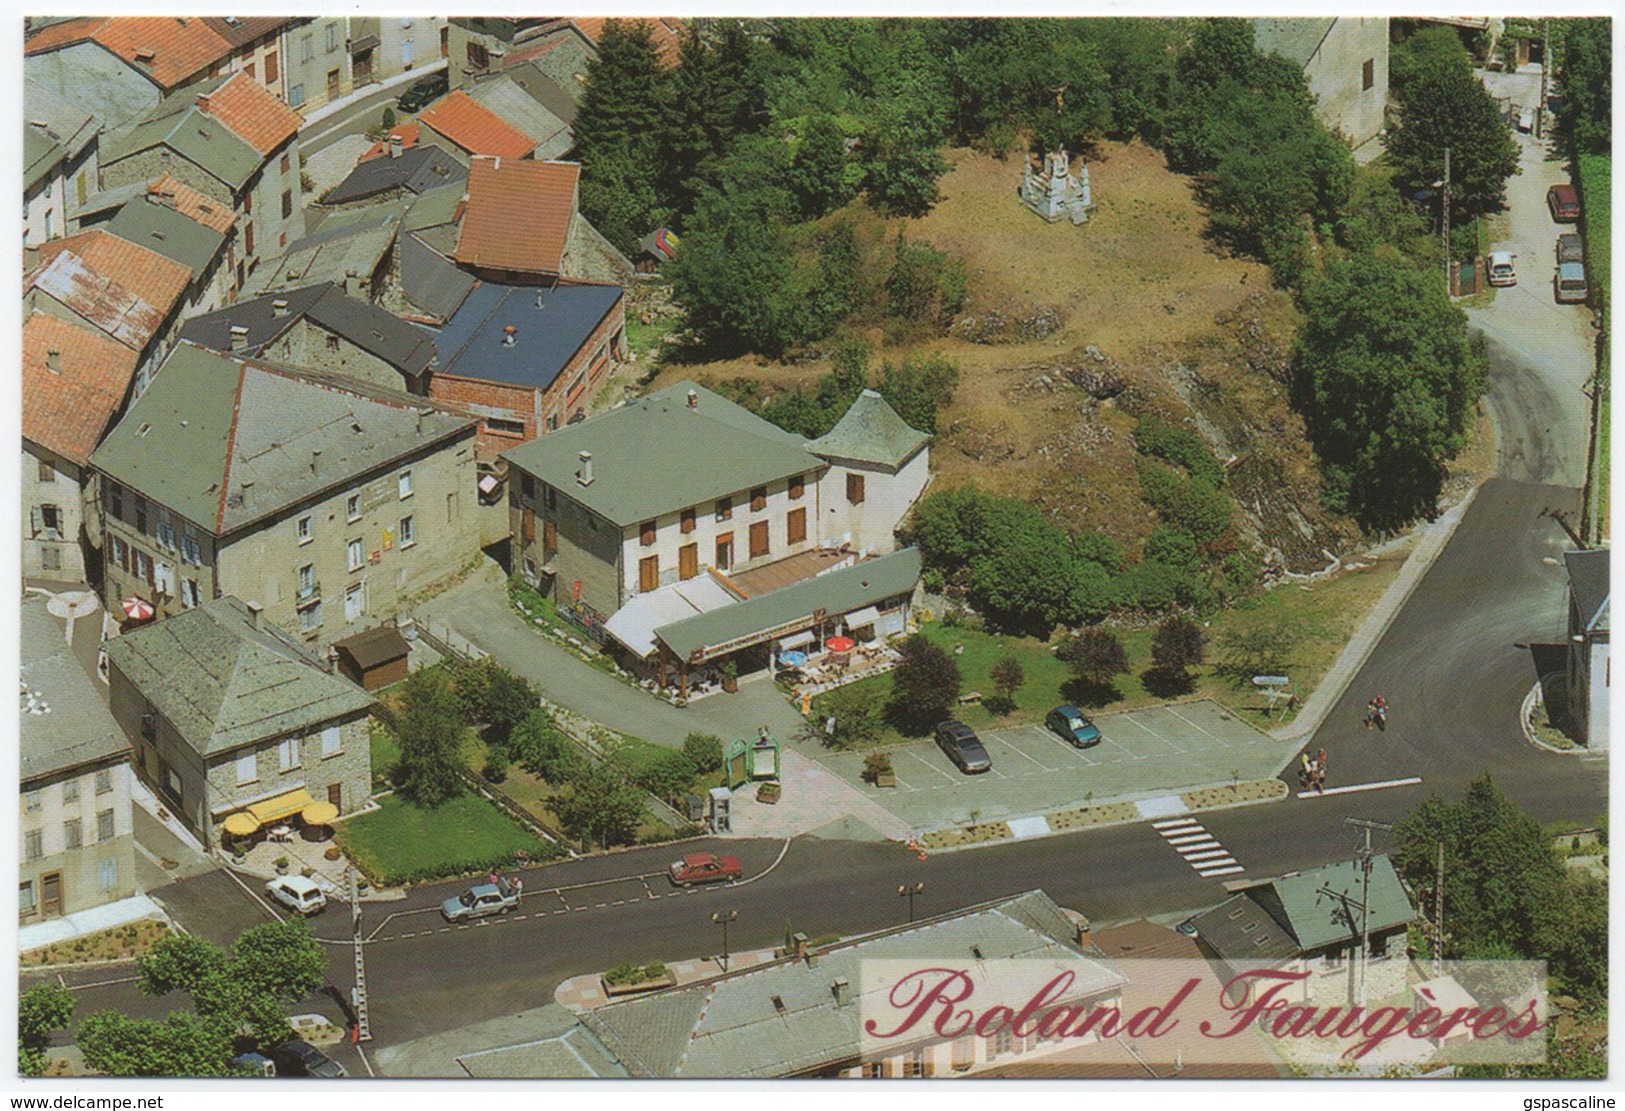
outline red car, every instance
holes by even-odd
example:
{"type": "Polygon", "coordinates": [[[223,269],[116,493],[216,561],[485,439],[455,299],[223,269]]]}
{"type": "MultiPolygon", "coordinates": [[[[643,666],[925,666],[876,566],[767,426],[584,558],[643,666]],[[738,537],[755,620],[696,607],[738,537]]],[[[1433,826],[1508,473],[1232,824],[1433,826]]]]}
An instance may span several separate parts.
{"type": "Polygon", "coordinates": [[[743,872],[739,859],[733,855],[721,856],[708,852],[688,853],[669,867],[669,876],[674,885],[685,887],[695,884],[734,881],[742,878],[743,872]]]}
{"type": "Polygon", "coordinates": [[[1577,223],[1581,213],[1579,197],[1573,184],[1555,184],[1548,190],[1548,204],[1553,220],[1559,223],[1577,223]]]}

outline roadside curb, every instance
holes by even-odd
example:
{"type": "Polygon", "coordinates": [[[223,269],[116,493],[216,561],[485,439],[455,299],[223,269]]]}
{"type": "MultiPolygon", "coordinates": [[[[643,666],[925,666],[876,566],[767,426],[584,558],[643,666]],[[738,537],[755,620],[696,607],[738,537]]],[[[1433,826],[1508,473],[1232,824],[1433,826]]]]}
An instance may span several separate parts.
{"type": "Polygon", "coordinates": [[[1299,744],[1311,737],[1322,726],[1420,582],[1447,545],[1481,489],[1481,482],[1436,520],[1422,527],[1420,538],[1398,575],[1384,593],[1290,725],[1268,734],[1278,740],[1299,744]]]}
{"type": "Polygon", "coordinates": [[[1540,740],[1533,730],[1531,723],[1536,706],[1542,701],[1541,684],[1537,681],[1525,697],[1520,708],[1519,722],[1525,739],[1533,746],[1553,754],[1563,756],[1579,756],[1587,754],[1590,750],[1578,745],[1569,749],[1562,749],[1540,740]]]}
{"type": "MultiPolygon", "coordinates": [[[[958,845],[927,847],[920,842],[923,837],[943,830],[915,833],[904,843],[905,847],[931,856],[994,846],[1020,843],[1102,829],[1117,828],[1151,822],[1162,818],[1265,805],[1292,798],[1290,787],[1282,780],[1273,778],[1243,781],[1234,787],[1248,787],[1258,784],[1273,784],[1271,797],[1208,805],[1188,806],[1180,796],[1200,791],[1232,787],[1229,782],[1195,785],[1173,792],[1118,797],[1091,803],[1089,808],[1123,805],[1136,806],[1153,801],[1172,800],[1178,807],[1169,806],[1166,813],[1138,813],[1132,818],[1102,822],[1089,826],[1055,829],[1022,837],[1008,835],[958,845]]],[[[1011,821],[1031,820],[1029,816],[978,823],[978,828],[1007,827],[1011,821]]],[[[967,829],[961,826],[947,829],[967,829]]]]}

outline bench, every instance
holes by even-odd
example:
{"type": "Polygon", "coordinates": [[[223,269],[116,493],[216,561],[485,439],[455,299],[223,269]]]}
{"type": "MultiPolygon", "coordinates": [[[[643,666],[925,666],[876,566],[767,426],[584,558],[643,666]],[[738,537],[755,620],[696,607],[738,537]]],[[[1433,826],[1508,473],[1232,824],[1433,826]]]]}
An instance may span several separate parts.
{"type": "Polygon", "coordinates": [[[981,692],[973,690],[959,696],[958,701],[959,705],[966,705],[979,704],[983,697],[981,692]]]}

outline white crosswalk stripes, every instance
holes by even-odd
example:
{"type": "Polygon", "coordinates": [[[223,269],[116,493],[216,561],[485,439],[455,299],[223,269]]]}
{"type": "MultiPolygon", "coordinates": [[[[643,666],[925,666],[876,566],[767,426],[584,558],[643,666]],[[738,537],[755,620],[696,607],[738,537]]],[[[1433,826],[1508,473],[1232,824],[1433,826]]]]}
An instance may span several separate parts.
{"type": "Polygon", "coordinates": [[[1234,874],[1245,870],[1197,819],[1186,817],[1155,822],[1151,824],[1164,839],[1201,877],[1208,878],[1234,874]]]}

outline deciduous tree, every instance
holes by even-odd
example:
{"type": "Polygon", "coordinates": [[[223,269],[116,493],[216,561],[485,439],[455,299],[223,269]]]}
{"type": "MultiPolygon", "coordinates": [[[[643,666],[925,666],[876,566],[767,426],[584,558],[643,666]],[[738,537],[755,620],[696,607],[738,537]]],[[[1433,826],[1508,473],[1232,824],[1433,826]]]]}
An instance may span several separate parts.
{"type": "Polygon", "coordinates": [[[462,782],[457,773],[462,766],[462,746],[469,730],[451,682],[441,672],[425,669],[413,673],[403,682],[390,729],[401,751],[397,772],[397,790],[420,806],[433,807],[462,792],[462,782]]]}
{"type": "Polygon", "coordinates": [[[944,650],[920,634],[913,634],[899,645],[900,660],[892,672],[892,693],[887,712],[900,728],[913,733],[925,732],[949,715],[959,696],[962,679],[958,665],[944,650]]]}

